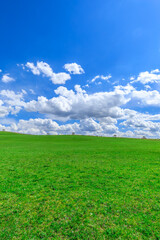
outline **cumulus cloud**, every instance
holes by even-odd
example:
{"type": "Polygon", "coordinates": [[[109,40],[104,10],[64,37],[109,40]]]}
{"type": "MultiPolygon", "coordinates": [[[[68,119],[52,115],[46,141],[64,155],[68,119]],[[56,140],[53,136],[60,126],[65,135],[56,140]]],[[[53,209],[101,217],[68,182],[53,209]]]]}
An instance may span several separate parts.
{"type": "Polygon", "coordinates": [[[41,72],[38,68],[38,66],[35,66],[34,63],[28,62],[27,63],[25,66],[30,69],[33,74],[36,75],[40,75],[41,72]]]}
{"type": "MultiPolygon", "coordinates": [[[[5,129],[6,131],[10,131],[28,134],[40,135],[53,134],[55,135],[60,134],[72,134],[73,132],[77,134],[90,135],[97,136],[95,135],[102,136],[112,136],[115,134],[120,137],[143,137],[141,136],[153,137],[153,133],[149,131],[149,128],[143,129],[137,129],[133,131],[129,130],[124,132],[119,131],[117,126],[116,126],[112,123],[110,124],[102,122],[98,122],[91,118],[83,120],[81,120],[78,124],[77,122],[70,124],[63,124],[61,125],[54,121],[50,119],[46,119],[36,118],[38,119],[21,120],[16,124],[17,123],[12,123],[11,125],[7,127],[3,125],[0,124],[0,130],[5,129]]],[[[157,136],[159,136],[160,132],[157,132],[157,136]]]]}
{"type": "Polygon", "coordinates": [[[158,122],[149,121],[145,120],[142,118],[139,119],[136,117],[132,119],[129,119],[121,123],[125,128],[126,129],[132,129],[132,131],[134,134],[134,136],[139,137],[145,136],[150,138],[153,137],[160,137],[160,123],[158,122]]]}
{"type": "Polygon", "coordinates": [[[151,91],[139,90],[141,91],[133,91],[132,94],[132,100],[138,100],[141,105],[146,106],[160,106],[160,95],[159,91],[155,90],[151,91]]]}
{"type": "Polygon", "coordinates": [[[37,62],[37,63],[35,66],[34,63],[28,62],[27,63],[25,66],[31,70],[31,71],[34,75],[38,75],[42,74],[43,76],[47,77],[51,80],[53,84],[65,84],[66,81],[71,79],[70,75],[64,72],[56,73],[55,74],[49,64],[46,63],[42,61],[41,62],[37,62]]]}
{"type": "Polygon", "coordinates": [[[4,74],[2,77],[2,82],[7,83],[15,81],[16,80],[12,77],[10,77],[10,74],[4,74]]]}
{"type": "Polygon", "coordinates": [[[66,70],[71,74],[83,74],[84,72],[83,68],[79,65],[76,63],[69,63],[64,65],[65,70],[66,70]]]}
{"type": "Polygon", "coordinates": [[[102,75],[98,75],[94,77],[91,81],[91,83],[95,82],[98,78],[99,79],[107,81],[111,78],[113,77],[109,74],[109,75],[106,76],[102,75]]]}
{"type": "Polygon", "coordinates": [[[160,73],[160,70],[158,69],[154,69],[156,70],[152,70],[151,73],[160,73]]]}
{"type": "MultiPolygon", "coordinates": [[[[122,137],[140,137],[144,135],[148,137],[160,137],[160,114],[151,114],[143,110],[146,109],[150,112],[150,107],[154,107],[158,110],[160,103],[160,93],[158,89],[154,90],[153,89],[156,85],[150,85],[150,83],[159,82],[160,78],[160,69],[156,69],[151,71],[141,72],[137,78],[133,77],[130,78],[131,83],[126,85],[120,85],[118,81],[117,84],[114,88],[111,82],[110,87],[111,90],[103,89],[103,91],[97,92],[92,92],[93,89],[88,89],[89,85],[88,84],[83,87],[76,85],[70,89],[63,86],[61,86],[55,89],[53,97],[30,95],[35,93],[31,86],[29,89],[25,88],[18,92],[6,89],[0,90],[0,118],[5,119],[5,122],[13,117],[12,115],[16,115],[22,110],[30,113],[34,112],[34,116],[40,116],[40,118],[25,120],[22,119],[18,122],[8,122],[7,126],[1,125],[4,124],[0,119],[0,129],[4,128],[8,131],[12,131],[31,134],[70,134],[74,132],[78,134],[110,136],[116,135],[122,137]],[[140,82],[145,85],[140,90],[140,85],[131,85],[135,82],[140,82]],[[72,119],[73,124],[65,122],[72,119]],[[56,121],[56,120],[62,121],[60,125],[56,121]]],[[[48,77],[54,84],[63,84],[71,78],[70,74],[82,74],[84,71],[81,66],[75,63],[65,64],[64,68],[70,73],[55,73],[49,64],[42,61],[35,63],[29,62],[25,65],[19,65],[36,75],[48,77]]],[[[97,79],[107,81],[111,78],[111,75],[106,76],[98,75],[91,80],[91,82],[101,83],[103,81],[96,81],[97,79]]],[[[11,77],[9,74],[5,74],[5,81],[8,82],[11,77]]]]}
{"type": "MultiPolygon", "coordinates": [[[[119,93],[120,94],[126,96],[124,97],[128,96],[129,100],[130,101],[134,102],[134,105],[137,106],[137,104],[141,104],[143,106],[159,106],[160,104],[160,95],[159,91],[155,90],[151,91],[143,90],[136,90],[132,85],[128,84],[129,85],[123,86],[120,85],[115,87],[115,92],[119,93]]],[[[147,89],[149,89],[148,86],[147,89]]]]}
{"type": "Polygon", "coordinates": [[[138,77],[136,78],[138,79],[133,78],[133,77],[129,79],[132,80],[132,83],[139,82],[143,84],[153,83],[156,82],[160,82],[160,71],[159,69],[155,69],[155,70],[150,71],[152,72],[147,71],[139,73],[138,77]]]}
{"type": "Polygon", "coordinates": [[[114,118],[109,117],[106,117],[98,119],[101,123],[105,123],[109,125],[116,124],[117,124],[117,120],[114,118]]]}
{"type": "Polygon", "coordinates": [[[128,84],[124,86],[120,85],[118,85],[114,87],[116,93],[118,93],[122,95],[126,95],[132,93],[134,91],[136,91],[134,87],[132,85],[128,84]]]}
{"type": "Polygon", "coordinates": [[[75,86],[75,92],[73,89],[69,90],[65,87],[61,86],[56,89],[55,92],[58,96],[48,99],[46,97],[42,96],[35,100],[26,103],[24,107],[27,111],[32,112],[38,112],[43,114],[50,115],[51,118],[65,121],[70,119],[74,120],[78,120],[90,118],[103,119],[107,117],[116,118],[116,119],[120,118],[134,115],[135,111],[128,109],[121,109],[124,105],[134,100],[134,105],[139,104],[147,106],[158,106],[160,103],[160,95],[158,91],[144,91],[146,90],[137,91],[133,86],[129,85],[123,86],[116,86],[114,91],[108,92],[100,92],[89,94],[78,85],[75,86]]]}
{"type": "Polygon", "coordinates": [[[30,112],[37,112],[45,114],[50,114],[55,119],[65,119],[63,120],[75,119],[98,118],[107,117],[107,116],[115,118],[121,116],[122,112],[120,106],[126,104],[129,100],[129,98],[123,94],[118,92],[118,90],[110,92],[100,92],[91,94],[87,94],[86,91],[82,90],[79,85],[75,85],[75,91],[69,90],[65,87],[60,87],[55,90],[55,93],[59,96],[48,99],[42,96],[38,97],[37,101],[33,100],[25,104],[25,109],[30,112]]]}
{"type": "Polygon", "coordinates": [[[22,100],[24,100],[24,96],[26,93],[26,91],[24,90],[20,91],[22,92],[15,93],[14,91],[10,90],[1,90],[0,93],[0,95],[4,103],[8,104],[10,106],[24,106],[25,104],[26,103],[22,100]]]}
{"type": "MultiPolygon", "coordinates": [[[[142,131],[146,131],[146,136],[150,137],[155,135],[159,137],[160,133],[159,131],[160,123],[153,122],[159,120],[160,120],[160,114],[153,115],[144,113],[140,113],[134,110],[130,109],[122,108],[127,103],[134,100],[135,101],[140,102],[144,105],[158,105],[160,102],[160,97],[158,91],[137,91],[133,86],[128,84],[129,85],[123,86],[119,85],[114,88],[114,91],[108,92],[101,92],[89,94],[78,85],[76,85],[74,91],[73,89],[69,90],[65,87],[62,86],[56,89],[55,92],[57,96],[50,99],[42,96],[35,100],[29,102],[25,104],[24,109],[30,112],[37,112],[44,114],[52,119],[65,121],[70,120],[79,120],[81,121],[74,126],[68,125],[67,124],[68,130],[66,130],[63,124],[63,131],[76,131],[77,134],[87,134],[109,136],[116,134],[120,136],[134,137],[141,136],[142,131]],[[117,119],[123,121],[120,125],[124,127],[129,130],[124,133],[119,131],[117,119]],[[139,133],[135,131],[139,131],[139,133]]],[[[62,131],[62,128],[59,128],[59,131],[62,131]]]]}
{"type": "Polygon", "coordinates": [[[93,132],[102,132],[102,128],[99,123],[98,123],[94,120],[91,118],[83,120],[80,121],[80,127],[82,131],[93,132]]]}
{"type": "Polygon", "coordinates": [[[3,117],[10,115],[8,114],[16,115],[25,105],[24,99],[24,95],[26,95],[27,94],[25,90],[20,91],[22,92],[16,93],[14,91],[8,90],[1,90],[0,93],[0,118],[3,117]]]}
{"type": "MultiPolygon", "coordinates": [[[[150,137],[159,137],[160,135],[159,126],[160,128],[160,123],[149,121],[147,121],[142,118],[141,119],[135,115],[134,119],[130,119],[123,121],[120,125],[124,126],[127,131],[123,132],[119,130],[118,126],[116,126],[117,122],[115,119],[109,118],[104,119],[99,121],[92,118],[84,119],[79,121],[79,123],[75,122],[71,124],[63,124],[61,125],[54,121],[50,119],[41,119],[41,118],[25,120],[19,120],[18,124],[14,123],[7,127],[0,125],[0,129],[4,128],[8,131],[18,132],[20,133],[40,135],[53,134],[71,134],[74,132],[77,134],[90,135],[97,136],[95,135],[102,136],[112,136],[115,134],[120,137],[140,137],[145,136],[150,137]]],[[[144,116],[139,116],[142,117],[144,116]]]]}
{"type": "Polygon", "coordinates": [[[1,103],[0,106],[0,118],[2,118],[8,116],[11,110],[11,108],[9,107],[3,106],[1,103]]]}
{"type": "Polygon", "coordinates": [[[108,135],[112,135],[113,133],[117,133],[117,127],[112,124],[101,124],[100,122],[96,122],[95,120],[91,118],[85,120],[81,120],[78,124],[77,122],[70,124],[63,124],[61,125],[54,121],[50,119],[46,119],[36,118],[38,119],[21,120],[17,123],[18,124],[14,123],[7,127],[0,125],[0,129],[2,128],[7,130],[8,131],[18,132],[21,133],[38,135],[55,134],[72,134],[73,132],[77,134],[92,135],[102,135],[104,136],[108,134],[108,135]]]}

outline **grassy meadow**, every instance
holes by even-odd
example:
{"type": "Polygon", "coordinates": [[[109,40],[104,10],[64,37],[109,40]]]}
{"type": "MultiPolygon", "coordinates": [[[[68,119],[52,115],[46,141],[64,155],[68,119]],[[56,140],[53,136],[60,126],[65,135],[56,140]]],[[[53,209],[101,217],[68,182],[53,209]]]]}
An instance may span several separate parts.
{"type": "Polygon", "coordinates": [[[160,239],[160,140],[154,140],[129,139],[115,138],[110,138],[83,136],[37,136],[25,135],[2,132],[0,134],[0,239],[25,239],[29,240],[44,239],[70,239],[74,240],[79,239],[87,240],[98,239],[160,239]]]}

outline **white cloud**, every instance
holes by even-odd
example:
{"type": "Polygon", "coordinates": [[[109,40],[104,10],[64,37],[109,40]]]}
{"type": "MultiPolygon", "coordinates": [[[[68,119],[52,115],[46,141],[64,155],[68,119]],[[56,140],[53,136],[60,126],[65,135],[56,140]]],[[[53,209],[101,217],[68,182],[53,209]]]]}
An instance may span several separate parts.
{"type": "Polygon", "coordinates": [[[97,85],[101,85],[102,83],[103,82],[98,82],[97,85]]]}
{"type": "Polygon", "coordinates": [[[154,69],[156,70],[152,70],[151,73],[160,73],[160,70],[158,69],[154,69]]]}
{"type": "Polygon", "coordinates": [[[23,89],[21,90],[24,95],[27,95],[27,91],[23,89]]]}
{"type": "Polygon", "coordinates": [[[98,119],[101,123],[107,123],[108,125],[117,124],[117,120],[113,118],[109,117],[106,117],[98,119]]]}
{"type": "Polygon", "coordinates": [[[25,70],[25,65],[23,64],[17,64],[18,67],[22,67],[23,70],[25,70]]]}
{"type": "MultiPolygon", "coordinates": [[[[71,124],[64,124],[60,125],[56,122],[50,119],[41,119],[41,118],[25,120],[19,120],[18,124],[14,123],[7,127],[0,125],[0,129],[4,128],[8,131],[18,132],[28,134],[44,135],[47,134],[72,134],[73,131],[77,134],[89,135],[108,136],[112,136],[115,134],[120,137],[141,137],[145,135],[150,138],[153,137],[160,137],[160,123],[148,121],[144,120],[142,116],[140,118],[135,116],[135,117],[122,122],[120,125],[125,127],[126,132],[119,131],[118,126],[116,126],[117,122],[115,119],[109,118],[104,119],[99,121],[92,118],[85,119],[80,121],[79,123],[75,122],[71,124]]],[[[5,121],[6,122],[7,118],[5,121]]]]}
{"type": "Polygon", "coordinates": [[[151,89],[151,88],[149,85],[145,85],[146,90],[147,89],[151,89]]]}
{"type": "Polygon", "coordinates": [[[21,120],[17,123],[18,124],[14,123],[7,127],[0,125],[0,131],[3,127],[4,128],[8,131],[10,131],[28,134],[42,135],[51,134],[56,134],[54,135],[61,134],[72,134],[74,131],[76,134],[93,135],[101,135],[105,136],[106,135],[111,136],[115,133],[117,133],[117,129],[119,129],[113,124],[109,125],[111,124],[97,122],[93,119],[91,118],[83,120],[82,120],[78,123],[66,124],[60,125],[56,122],[50,119],[46,119],[37,118],[37,119],[21,120]]]}
{"type": "Polygon", "coordinates": [[[128,84],[126,86],[118,85],[114,87],[116,93],[118,93],[122,95],[124,95],[131,94],[134,90],[135,92],[135,89],[132,85],[128,84]]]}
{"type": "Polygon", "coordinates": [[[6,116],[10,114],[15,115],[25,106],[24,97],[25,94],[26,96],[26,91],[22,89],[22,91],[18,93],[13,92],[15,91],[7,90],[1,90],[0,93],[0,117],[2,117],[6,116]]]}
{"type": "Polygon", "coordinates": [[[98,123],[94,120],[91,118],[87,118],[89,119],[81,120],[80,123],[80,128],[83,133],[84,130],[84,132],[88,131],[86,132],[101,132],[103,131],[102,128],[99,123],[98,123]]]}
{"type": "Polygon", "coordinates": [[[29,89],[29,90],[31,94],[35,94],[35,91],[33,89],[29,89]]]}
{"type": "Polygon", "coordinates": [[[133,128],[139,131],[140,128],[141,132],[143,130],[144,132],[144,130],[149,132],[153,134],[153,133],[158,132],[160,133],[160,123],[158,122],[147,121],[143,119],[139,118],[141,119],[139,119],[135,117],[135,118],[127,120],[121,123],[121,125],[125,126],[127,128],[133,128]]]}
{"type": "Polygon", "coordinates": [[[86,92],[86,91],[82,89],[80,85],[75,85],[74,87],[76,92],[79,94],[85,94],[86,92]]]}
{"type": "Polygon", "coordinates": [[[11,108],[9,108],[5,106],[0,105],[0,118],[4,118],[4,117],[9,115],[11,108]]]}
{"type": "Polygon", "coordinates": [[[160,106],[160,94],[157,90],[149,91],[142,90],[138,91],[133,91],[132,94],[132,100],[136,100],[140,101],[140,104],[144,106],[160,106]]]}
{"type": "Polygon", "coordinates": [[[66,70],[71,74],[83,74],[84,72],[83,68],[79,65],[76,63],[69,63],[64,65],[65,70],[66,70]]]}
{"type": "MultiPolygon", "coordinates": [[[[156,85],[146,85],[155,82],[159,82],[160,78],[160,69],[156,69],[149,72],[148,71],[140,73],[137,78],[133,76],[129,79],[133,82],[140,82],[144,84],[143,88],[139,89],[141,85],[134,87],[130,84],[113,86],[109,85],[114,89],[109,91],[104,89],[102,92],[92,92],[91,88],[88,94],[87,90],[88,84],[82,87],[79,85],[75,85],[73,89],[68,89],[65,87],[61,86],[54,90],[55,96],[51,98],[47,98],[47,96],[39,96],[37,99],[29,93],[35,94],[34,89],[22,90],[18,92],[15,92],[11,90],[0,90],[0,118],[5,119],[4,123],[0,119],[0,129],[4,128],[9,131],[13,131],[32,134],[70,134],[74,132],[77,134],[112,136],[115,134],[122,137],[141,137],[144,135],[148,137],[160,137],[160,114],[155,114],[153,115],[145,111],[144,106],[147,107],[147,111],[151,112],[149,107],[154,106],[158,110],[160,103],[160,93],[158,89],[152,90],[156,85]],[[13,123],[9,120],[7,124],[7,119],[11,119],[13,115],[17,115],[21,110],[31,112],[39,113],[40,118],[25,120],[21,120],[17,123],[13,123]],[[58,124],[56,120],[66,121],[71,120],[76,120],[76,122],[69,124],[58,124]],[[30,98],[34,97],[32,101],[26,102],[25,98],[30,98]],[[133,110],[139,108],[141,112],[133,110]],[[7,126],[2,125],[1,124],[6,124],[7,126]]],[[[80,65],[74,63],[63,66],[70,73],[68,74],[64,72],[58,73],[54,73],[51,67],[46,62],[38,62],[35,64],[28,62],[24,67],[30,70],[35,75],[48,77],[54,84],[62,84],[71,78],[70,74],[77,74],[84,72],[80,65]]],[[[91,80],[97,84],[99,84],[103,80],[108,81],[111,77],[111,75],[106,76],[98,75],[91,80]],[[100,78],[101,80],[95,81],[100,78]]],[[[5,76],[12,79],[8,73],[2,76],[5,76]]]]}
{"type": "Polygon", "coordinates": [[[1,72],[2,72],[1,68],[0,71],[1,72]]]}
{"type": "Polygon", "coordinates": [[[98,79],[100,79],[108,81],[112,76],[110,74],[106,76],[102,75],[98,75],[94,77],[91,81],[92,84],[94,82],[98,79]]]}
{"type": "Polygon", "coordinates": [[[107,117],[107,116],[116,118],[122,115],[122,112],[119,106],[123,105],[129,101],[129,98],[124,96],[126,90],[127,94],[128,89],[123,91],[118,90],[111,92],[100,92],[88,95],[86,91],[82,90],[78,84],[75,87],[76,92],[73,91],[61,86],[55,90],[55,93],[60,96],[49,99],[43,96],[39,97],[37,101],[33,100],[25,104],[25,109],[30,112],[38,112],[44,114],[49,114],[54,119],[59,119],[63,120],[74,119],[97,118],[107,117]]]}
{"type": "Polygon", "coordinates": [[[123,86],[120,85],[115,87],[115,92],[120,94],[124,96],[125,98],[128,97],[130,102],[131,100],[133,102],[136,107],[138,103],[143,106],[160,106],[160,95],[159,91],[155,90],[151,91],[143,90],[139,90],[139,91],[135,89],[132,85],[128,84],[129,85],[123,86]]]}
{"type": "Polygon", "coordinates": [[[37,62],[37,65],[32,64],[34,63],[28,62],[27,63],[25,66],[31,70],[34,75],[38,75],[42,74],[43,76],[47,77],[51,80],[53,84],[65,84],[66,81],[71,79],[70,75],[64,72],[56,73],[55,74],[49,64],[46,63],[42,61],[41,62],[37,62]]]}
{"type": "Polygon", "coordinates": [[[15,93],[14,91],[10,90],[1,90],[0,93],[0,95],[4,103],[6,103],[10,106],[24,106],[25,104],[25,102],[23,100],[24,96],[26,93],[23,89],[22,92],[15,93]]]}
{"type": "Polygon", "coordinates": [[[8,75],[10,75],[11,74],[4,74],[2,77],[2,82],[6,83],[11,82],[16,80],[8,75]]]}
{"type": "Polygon", "coordinates": [[[156,82],[160,82],[160,70],[158,69],[154,69],[156,70],[153,70],[150,72],[147,71],[139,73],[138,77],[137,78],[137,79],[132,78],[129,80],[133,80],[132,83],[137,82],[141,82],[143,84],[153,83],[156,82]]]}
{"type": "Polygon", "coordinates": [[[25,66],[31,70],[34,75],[40,75],[41,72],[40,71],[37,66],[36,66],[32,63],[31,62],[27,62],[27,64],[25,66]]]}

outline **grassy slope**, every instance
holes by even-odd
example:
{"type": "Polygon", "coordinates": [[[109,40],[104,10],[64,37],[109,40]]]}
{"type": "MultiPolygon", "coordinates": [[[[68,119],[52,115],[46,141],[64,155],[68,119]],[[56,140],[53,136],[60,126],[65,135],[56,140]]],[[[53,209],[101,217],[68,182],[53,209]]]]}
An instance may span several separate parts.
{"type": "Polygon", "coordinates": [[[7,133],[0,133],[0,239],[90,239],[160,239],[160,141],[152,140],[122,139],[78,136],[32,136],[7,133]]]}

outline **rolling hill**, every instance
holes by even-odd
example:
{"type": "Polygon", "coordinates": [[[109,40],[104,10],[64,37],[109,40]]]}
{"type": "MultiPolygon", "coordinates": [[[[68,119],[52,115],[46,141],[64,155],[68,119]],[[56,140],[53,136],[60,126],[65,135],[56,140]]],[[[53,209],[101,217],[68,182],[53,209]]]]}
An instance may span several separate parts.
{"type": "Polygon", "coordinates": [[[95,137],[85,136],[35,136],[2,132],[0,132],[0,238],[1,239],[91,239],[160,239],[160,141],[156,140],[151,140],[95,137]]]}

